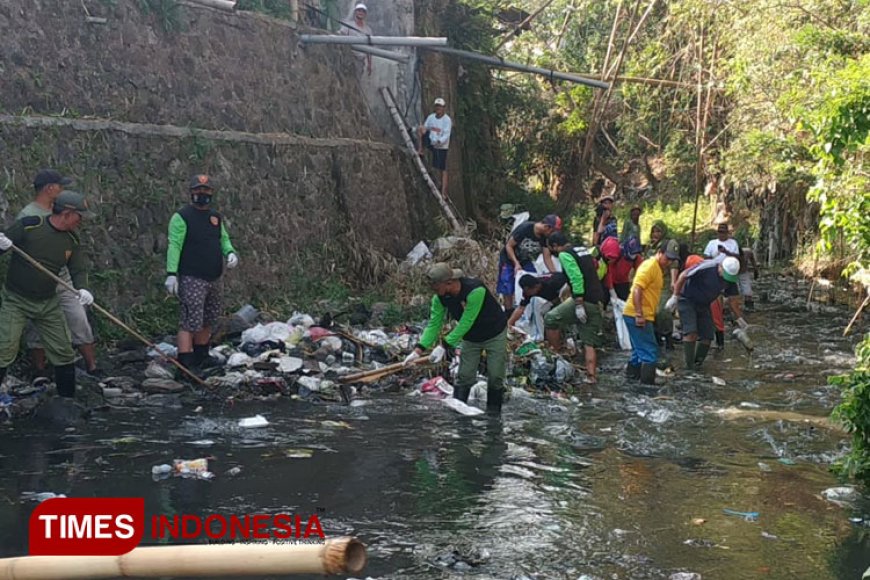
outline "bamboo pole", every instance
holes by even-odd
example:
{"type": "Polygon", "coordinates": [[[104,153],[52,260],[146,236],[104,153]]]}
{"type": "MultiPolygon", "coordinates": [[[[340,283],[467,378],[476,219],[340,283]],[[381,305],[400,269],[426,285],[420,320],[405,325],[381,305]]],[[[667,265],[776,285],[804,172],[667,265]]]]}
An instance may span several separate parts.
{"type": "MultiPolygon", "coordinates": [[[[105,316],[111,321],[142,342],[149,347],[155,350],[158,354],[181,370],[187,376],[203,386],[207,386],[207,384],[185,367],[176,359],[165,354],[161,351],[151,342],[96,303],[90,305],[96,310],[105,316]]],[[[67,290],[78,295],[78,291],[25,252],[13,244],[10,248],[34,267],[67,290]]]]}
{"type": "Polygon", "coordinates": [[[416,165],[428,186],[433,196],[435,197],[457,235],[461,235],[464,231],[457,217],[451,209],[447,202],[431,178],[417,152],[395,103],[387,88],[381,88],[380,91],[383,99],[393,118],[398,130],[416,165]]]}
{"type": "Polygon", "coordinates": [[[447,45],[447,37],[439,37],[372,36],[368,35],[362,36],[328,35],[312,35],[304,34],[300,36],[300,41],[304,44],[339,44],[362,45],[401,46],[430,47],[447,45]]]}
{"type": "Polygon", "coordinates": [[[358,52],[370,54],[377,57],[403,63],[408,63],[411,58],[407,55],[387,50],[379,49],[370,46],[360,45],[353,45],[352,50],[358,52]]]}
{"type": "Polygon", "coordinates": [[[298,574],[359,574],[368,562],[365,546],[354,538],[344,537],[325,540],[324,544],[224,544],[139,547],[121,556],[34,556],[0,559],[0,580],[57,580],[98,579],[124,577],[155,578],[162,577],[233,577],[298,574]]]}
{"type": "Polygon", "coordinates": [[[402,371],[414,366],[419,366],[429,362],[429,359],[426,355],[413,361],[407,365],[403,362],[391,364],[380,368],[344,376],[339,378],[339,382],[343,383],[360,382],[370,383],[389,375],[402,371]]]}
{"type": "Polygon", "coordinates": [[[562,80],[601,89],[606,89],[610,87],[609,83],[576,75],[543,68],[525,65],[473,52],[443,47],[422,47],[422,48],[466,59],[482,62],[497,68],[541,75],[552,80],[562,80]]]}

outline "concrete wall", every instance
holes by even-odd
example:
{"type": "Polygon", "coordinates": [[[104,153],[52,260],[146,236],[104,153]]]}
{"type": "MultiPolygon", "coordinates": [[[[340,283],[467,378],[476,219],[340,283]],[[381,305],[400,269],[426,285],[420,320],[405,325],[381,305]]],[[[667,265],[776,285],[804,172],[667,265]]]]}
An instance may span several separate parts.
{"type": "Polygon", "coordinates": [[[342,251],[334,246],[351,240],[365,251],[385,251],[400,257],[429,232],[437,209],[423,190],[404,150],[388,139],[365,105],[349,48],[298,46],[295,34],[284,24],[259,15],[231,14],[185,5],[173,16],[178,28],[166,31],[166,15],[142,13],[135,0],[84,0],[90,15],[107,18],[107,24],[87,24],[82,3],[53,0],[10,0],[0,3],[0,75],[0,186],[10,216],[30,198],[32,176],[39,167],[54,166],[76,177],[78,187],[94,199],[101,215],[83,229],[95,267],[95,289],[106,304],[122,307],[160,296],[165,246],[165,229],[172,211],[185,202],[184,185],[191,172],[210,172],[218,178],[217,207],[227,214],[227,223],[240,252],[241,268],[228,277],[229,301],[270,300],[285,293],[290,279],[338,276],[342,263],[301,271],[303,261],[331,246],[333,257],[342,251]],[[62,116],[61,126],[53,126],[48,116],[62,116]]]}

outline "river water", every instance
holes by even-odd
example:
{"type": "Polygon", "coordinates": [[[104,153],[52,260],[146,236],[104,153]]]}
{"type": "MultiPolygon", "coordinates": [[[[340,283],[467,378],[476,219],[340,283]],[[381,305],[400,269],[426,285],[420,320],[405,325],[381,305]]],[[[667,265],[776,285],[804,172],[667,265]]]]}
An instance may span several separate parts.
{"type": "MultiPolygon", "coordinates": [[[[3,427],[0,451],[0,552],[4,557],[27,553],[27,519],[35,504],[21,499],[21,493],[49,491],[69,496],[144,497],[148,514],[269,513],[319,514],[326,536],[354,534],[368,546],[369,564],[363,577],[402,579],[466,577],[485,578],[623,579],[668,578],[679,572],[694,572],[705,578],[857,579],[870,564],[870,525],[857,520],[870,514],[867,499],[842,507],[821,498],[821,491],[838,484],[827,468],[845,447],[844,436],[824,428],[776,420],[724,419],[714,410],[733,406],[826,415],[839,399],[835,388],[826,386],[825,375],[850,367],[854,340],[840,337],[850,313],[843,309],[814,313],[769,302],[749,316],[757,348],[751,358],[732,340],[723,353],[711,353],[703,374],[675,375],[661,389],[647,390],[622,378],[626,354],[610,350],[602,356],[602,381],[594,388],[579,389],[577,401],[512,398],[501,421],[459,416],[437,401],[400,392],[378,393],[357,406],[319,405],[286,400],[271,404],[206,405],[205,410],[140,409],[97,414],[87,425],[72,432],[31,424],[3,427]],[[151,479],[152,465],[201,456],[210,456],[214,480],[151,479]],[[272,424],[262,429],[239,430],[237,420],[261,412],[272,424]],[[754,522],[722,511],[758,512],[754,522]],[[205,438],[215,443],[206,448],[190,443],[205,438]],[[233,477],[224,473],[237,465],[242,471],[233,477]],[[713,384],[712,376],[725,380],[725,386],[713,384]]],[[[679,344],[672,357],[678,370],[681,366],[679,344]]]]}

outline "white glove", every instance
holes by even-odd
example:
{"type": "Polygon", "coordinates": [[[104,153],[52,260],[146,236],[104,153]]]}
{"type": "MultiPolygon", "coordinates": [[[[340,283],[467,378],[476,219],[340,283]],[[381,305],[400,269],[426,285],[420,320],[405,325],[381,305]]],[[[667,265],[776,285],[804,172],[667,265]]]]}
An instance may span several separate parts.
{"type": "Polygon", "coordinates": [[[238,256],[234,253],[230,253],[227,257],[227,269],[233,269],[238,266],[239,261],[238,256]]]}
{"type": "Polygon", "coordinates": [[[78,292],[79,296],[79,301],[81,305],[86,306],[93,304],[94,298],[92,294],[88,290],[84,289],[80,289],[78,292]]]}
{"type": "Polygon", "coordinates": [[[407,366],[420,358],[421,354],[418,353],[416,349],[405,358],[403,362],[403,366],[407,366]]]}
{"type": "Polygon", "coordinates": [[[575,315],[577,319],[581,324],[585,324],[587,321],[587,314],[585,308],[583,304],[576,304],[575,307],[575,315]]]}
{"type": "Polygon", "coordinates": [[[177,296],[178,292],[178,281],[177,276],[171,275],[166,278],[165,285],[166,289],[169,294],[173,296],[177,296]]]}
{"type": "Polygon", "coordinates": [[[665,310],[668,311],[673,312],[676,310],[679,297],[673,294],[667,301],[665,305],[665,310]]]}
{"type": "Polygon", "coordinates": [[[0,232],[0,251],[6,251],[11,248],[13,244],[11,240],[4,234],[0,232]]]}
{"type": "Polygon", "coordinates": [[[748,328],[749,324],[747,323],[743,317],[739,317],[736,322],[741,329],[745,329],[748,328]]]}
{"type": "Polygon", "coordinates": [[[434,348],[429,357],[430,362],[434,364],[440,363],[444,358],[446,354],[446,350],[443,346],[439,345],[434,348]]]}

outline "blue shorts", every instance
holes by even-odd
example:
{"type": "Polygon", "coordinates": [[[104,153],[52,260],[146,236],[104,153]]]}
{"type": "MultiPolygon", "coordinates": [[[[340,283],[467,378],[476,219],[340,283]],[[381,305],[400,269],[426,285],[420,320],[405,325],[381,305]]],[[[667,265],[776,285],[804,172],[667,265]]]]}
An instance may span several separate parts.
{"type": "MultiPolygon", "coordinates": [[[[515,268],[512,262],[502,262],[499,268],[499,275],[497,283],[497,294],[502,295],[514,295],[515,291],[515,268]]],[[[532,263],[523,264],[523,270],[534,274],[536,271],[532,263]]]]}

